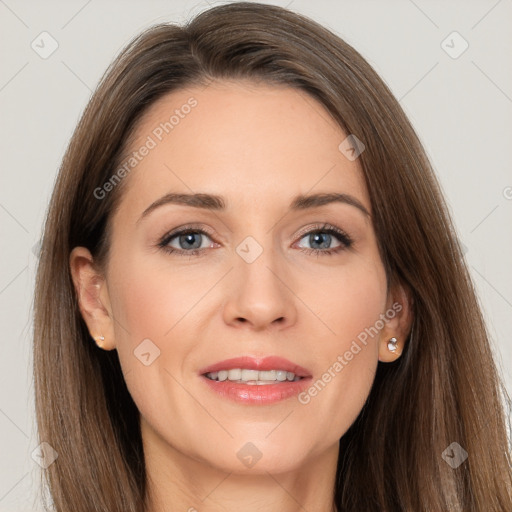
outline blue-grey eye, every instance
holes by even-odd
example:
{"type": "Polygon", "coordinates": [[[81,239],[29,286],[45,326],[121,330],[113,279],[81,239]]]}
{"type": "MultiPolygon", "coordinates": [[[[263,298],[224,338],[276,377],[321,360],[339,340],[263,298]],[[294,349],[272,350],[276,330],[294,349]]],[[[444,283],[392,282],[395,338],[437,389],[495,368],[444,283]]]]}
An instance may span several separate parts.
{"type": "Polygon", "coordinates": [[[198,249],[202,248],[203,237],[208,236],[204,233],[195,231],[194,232],[180,233],[170,237],[165,244],[179,250],[198,249]],[[177,239],[178,247],[173,246],[170,242],[177,239]]]}

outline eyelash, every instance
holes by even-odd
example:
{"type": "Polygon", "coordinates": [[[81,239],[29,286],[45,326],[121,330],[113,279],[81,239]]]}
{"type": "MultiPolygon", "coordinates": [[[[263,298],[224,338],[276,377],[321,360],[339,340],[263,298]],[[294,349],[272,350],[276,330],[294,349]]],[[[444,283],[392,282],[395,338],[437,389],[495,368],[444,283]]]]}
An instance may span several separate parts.
{"type": "MultiPolygon", "coordinates": [[[[345,232],[334,226],[327,223],[304,232],[300,234],[299,241],[307,235],[323,233],[329,234],[335,236],[342,245],[333,249],[324,250],[305,248],[299,250],[309,255],[313,254],[320,255],[333,255],[352,246],[353,241],[345,232]]],[[[194,249],[190,251],[184,251],[173,248],[168,245],[171,240],[182,235],[193,234],[200,234],[212,237],[211,233],[204,229],[191,226],[186,226],[178,231],[166,234],[158,243],[158,247],[168,254],[176,254],[180,256],[194,256],[199,255],[206,249],[194,249]]]]}

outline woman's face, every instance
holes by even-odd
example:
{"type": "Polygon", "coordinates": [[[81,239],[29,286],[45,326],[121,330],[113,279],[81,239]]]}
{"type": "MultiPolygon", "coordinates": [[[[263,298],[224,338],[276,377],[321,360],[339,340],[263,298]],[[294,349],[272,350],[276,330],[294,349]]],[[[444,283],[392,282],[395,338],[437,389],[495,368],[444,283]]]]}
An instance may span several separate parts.
{"type": "MultiPolygon", "coordinates": [[[[114,214],[110,258],[99,297],[106,310],[86,317],[92,335],[104,334],[106,348],[117,348],[127,386],[141,414],[142,435],[147,448],[158,447],[158,453],[178,454],[230,472],[289,471],[333,449],[358,415],[370,391],[379,358],[383,359],[388,337],[398,334],[396,301],[387,294],[386,278],[371,220],[371,205],[355,153],[346,150],[346,135],[317,101],[296,89],[244,83],[216,82],[205,88],[191,88],[172,93],[153,105],[139,124],[129,152],[133,158],[117,176],[127,181],[120,207],[114,214]],[[217,378],[224,378],[229,368],[228,381],[214,382],[203,375],[208,367],[219,363],[217,378]],[[262,358],[280,357],[290,362],[272,360],[260,369],[271,373],[253,373],[262,358]],[[319,194],[339,194],[340,200],[323,201],[306,197],[319,194]],[[260,380],[260,384],[229,383],[241,377],[260,380]],[[168,194],[187,195],[187,200],[161,201],[168,194]],[[294,367],[303,379],[291,382],[294,367]],[[250,358],[229,364],[222,361],[241,357],[250,358]],[[260,379],[281,379],[270,385],[260,379]]],[[[97,196],[112,192],[107,184],[97,196]]]]}

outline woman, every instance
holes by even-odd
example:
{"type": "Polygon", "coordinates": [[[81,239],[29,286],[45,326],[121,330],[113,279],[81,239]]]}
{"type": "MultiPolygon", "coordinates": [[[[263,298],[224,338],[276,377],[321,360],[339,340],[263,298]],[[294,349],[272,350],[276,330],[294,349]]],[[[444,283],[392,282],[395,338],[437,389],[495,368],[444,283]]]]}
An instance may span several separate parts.
{"type": "Polygon", "coordinates": [[[415,132],[391,92],[364,59],[342,39],[307,18],[278,7],[242,2],[211,8],[182,27],[165,23],[148,29],[129,44],[108,70],[86,108],[64,158],[49,208],[36,284],[34,353],[37,418],[40,436],[58,455],[45,474],[55,511],[163,512],[179,510],[380,511],[512,511],[511,462],[502,399],[506,397],[491,355],[488,333],[440,188],[415,132]]]}

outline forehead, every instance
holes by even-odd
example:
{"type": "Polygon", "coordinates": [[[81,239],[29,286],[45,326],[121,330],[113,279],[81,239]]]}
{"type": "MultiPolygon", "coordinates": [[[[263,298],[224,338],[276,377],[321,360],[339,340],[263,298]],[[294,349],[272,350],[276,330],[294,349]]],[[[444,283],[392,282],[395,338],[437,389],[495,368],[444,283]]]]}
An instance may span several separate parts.
{"type": "Polygon", "coordinates": [[[166,193],[177,192],[189,193],[197,191],[225,196],[228,210],[237,206],[247,211],[275,204],[279,206],[298,194],[333,191],[353,194],[371,211],[369,200],[361,171],[356,161],[348,160],[339,147],[347,136],[320,103],[304,92],[291,87],[260,84],[252,82],[214,82],[209,85],[181,89],[168,94],[153,104],[139,121],[126,156],[138,152],[134,164],[126,178],[128,182],[123,201],[140,213],[149,202],[166,193]]]}

